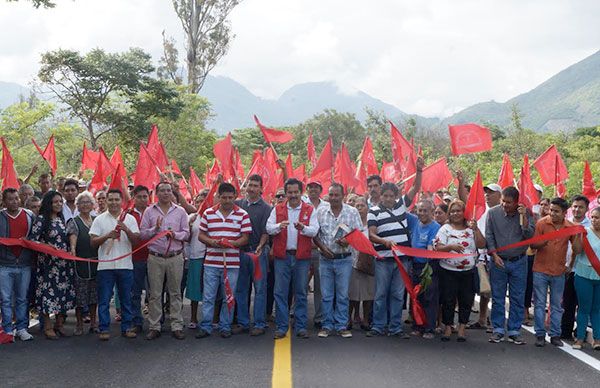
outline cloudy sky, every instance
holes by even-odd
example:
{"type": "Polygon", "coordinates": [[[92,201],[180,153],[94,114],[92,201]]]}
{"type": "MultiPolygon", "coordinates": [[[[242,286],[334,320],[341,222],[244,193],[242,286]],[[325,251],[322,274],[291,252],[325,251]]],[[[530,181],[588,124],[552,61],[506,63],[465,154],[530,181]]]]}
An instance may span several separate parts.
{"type": "MultiPolygon", "coordinates": [[[[230,16],[236,37],[227,56],[214,71],[215,75],[227,76],[241,83],[256,95],[266,98],[276,98],[294,84],[313,81],[334,80],[345,93],[361,90],[406,112],[430,116],[446,116],[474,103],[489,100],[503,101],[533,88],[554,74],[600,49],[600,34],[597,27],[600,4],[597,0],[310,0],[245,0],[230,16]]],[[[157,60],[161,53],[161,33],[163,29],[183,46],[181,27],[169,0],[57,0],[57,8],[48,10],[34,9],[28,2],[10,3],[0,0],[0,80],[27,84],[36,74],[41,53],[58,48],[82,50],[98,47],[111,51],[120,51],[135,46],[145,49],[157,60]]]]}

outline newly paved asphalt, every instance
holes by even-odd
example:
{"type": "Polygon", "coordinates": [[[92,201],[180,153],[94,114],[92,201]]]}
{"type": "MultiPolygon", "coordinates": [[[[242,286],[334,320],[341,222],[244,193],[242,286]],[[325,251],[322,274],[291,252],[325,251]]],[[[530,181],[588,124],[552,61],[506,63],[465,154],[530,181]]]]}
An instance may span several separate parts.
{"type": "MultiPolygon", "coordinates": [[[[292,339],[292,379],[295,387],[494,387],[600,387],[600,372],[577,359],[550,345],[540,349],[533,346],[534,337],[526,332],[527,345],[517,346],[508,343],[490,344],[484,331],[468,331],[468,341],[443,343],[437,338],[433,340],[414,338],[407,340],[386,337],[366,338],[362,331],[355,331],[352,339],[337,337],[319,339],[314,331],[309,339],[292,339]]],[[[98,341],[94,335],[67,338],[56,341],[49,341],[42,338],[37,329],[32,329],[36,340],[0,346],[0,387],[58,386],[119,387],[271,387],[274,342],[271,331],[263,337],[235,336],[227,340],[216,336],[200,340],[195,339],[192,331],[184,341],[174,340],[167,331],[156,341],[147,341],[141,338],[130,340],[118,337],[119,325],[112,324],[113,338],[106,343],[98,341]]],[[[600,360],[600,351],[585,350],[588,354],[600,360]]]]}

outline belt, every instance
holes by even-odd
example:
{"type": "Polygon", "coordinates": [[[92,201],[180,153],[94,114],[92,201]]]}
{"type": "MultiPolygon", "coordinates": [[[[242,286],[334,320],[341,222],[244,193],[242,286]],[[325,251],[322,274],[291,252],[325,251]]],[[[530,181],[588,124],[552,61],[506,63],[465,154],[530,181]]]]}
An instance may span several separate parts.
{"type": "Polygon", "coordinates": [[[519,260],[524,256],[520,255],[518,256],[516,256],[504,259],[503,257],[503,260],[506,260],[510,262],[514,262],[519,260]]]}
{"type": "Polygon", "coordinates": [[[286,250],[286,254],[290,255],[295,256],[297,252],[298,251],[294,249],[292,250],[286,250]]]}
{"type": "Polygon", "coordinates": [[[183,251],[184,250],[180,250],[176,251],[173,251],[165,254],[161,254],[153,251],[149,251],[149,252],[151,255],[163,258],[170,258],[178,255],[182,253],[183,251]]]}
{"type": "Polygon", "coordinates": [[[331,259],[343,259],[348,257],[352,254],[350,253],[343,253],[339,254],[334,254],[334,257],[331,259]]]}

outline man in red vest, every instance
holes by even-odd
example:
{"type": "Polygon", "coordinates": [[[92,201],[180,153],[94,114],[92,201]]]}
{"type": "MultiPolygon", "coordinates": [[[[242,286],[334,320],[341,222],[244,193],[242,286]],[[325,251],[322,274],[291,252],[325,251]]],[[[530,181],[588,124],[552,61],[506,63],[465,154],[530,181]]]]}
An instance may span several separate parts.
{"type": "Polygon", "coordinates": [[[273,236],[273,248],[275,275],[274,297],[276,304],[276,329],[274,339],[284,338],[289,328],[289,317],[288,294],[291,281],[293,281],[293,286],[295,301],[295,325],[294,329],[298,338],[308,338],[308,333],[306,328],[307,318],[307,299],[308,277],[311,260],[312,237],[316,235],[319,229],[316,213],[311,205],[304,203],[301,199],[303,184],[299,180],[292,178],[286,181],[284,185],[286,201],[279,204],[272,210],[266,225],[267,233],[273,236]]]}

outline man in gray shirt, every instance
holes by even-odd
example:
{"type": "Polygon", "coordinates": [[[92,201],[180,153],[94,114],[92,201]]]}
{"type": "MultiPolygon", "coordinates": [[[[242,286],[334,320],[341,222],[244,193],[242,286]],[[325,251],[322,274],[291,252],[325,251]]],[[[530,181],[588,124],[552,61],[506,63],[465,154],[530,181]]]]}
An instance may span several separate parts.
{"type": "Polygon", "coordinates": [[[527,269],[526,246],[495,252],[497,248],[522,241],[531,238],[534,233],[534,219],[524,206],[519,203],[519,191],[514,187],[507,187],[502,191],[501,204],[490,209],[487,217],[485,233],[488,251],[494,260],[490,265],[490,279],[492,294],[491,322],[493,327],[493,333],[488,342],[498,343],[504,340],[506,324],[508,341],[519,345],[526,344],[520,334],[520,330],[524,316],[524,299],[527,277],[527,269]],[[508,322],[505,317],[505,300],[507,289],[509,290],[510,308],[508,322]]]}

